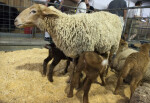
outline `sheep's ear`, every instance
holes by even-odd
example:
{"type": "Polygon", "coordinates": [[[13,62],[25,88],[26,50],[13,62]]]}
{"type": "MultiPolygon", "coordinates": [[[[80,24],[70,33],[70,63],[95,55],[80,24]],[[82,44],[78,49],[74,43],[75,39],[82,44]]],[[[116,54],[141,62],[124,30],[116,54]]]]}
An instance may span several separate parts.
{"type": "Polygon", "coordinates": [[[55,11],[54,7],[49,7],[49,8],[44,5],[40,4],[39,5],[43,15],[48,16],[54,16],[59,17],[58,13],[55,11]]]}

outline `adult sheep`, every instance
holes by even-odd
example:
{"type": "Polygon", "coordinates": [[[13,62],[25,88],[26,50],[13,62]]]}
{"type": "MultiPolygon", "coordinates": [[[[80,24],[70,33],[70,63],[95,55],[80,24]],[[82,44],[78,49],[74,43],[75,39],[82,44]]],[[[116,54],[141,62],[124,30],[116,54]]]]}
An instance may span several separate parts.
{"type": "Polygon", "coordinates": [[[131,53],[137,52],[139,52],[133,49],[128,47],[128,43],[122,39],[120,41],[118,50],[114,59],[112,63],[111,68],[117,70],[115,71],[120,72],[123,67],[124,63],[126,59],[131,53]]]}
{"type": "Polygon", "coordinates": [[[122,27],[121,22],[118,16],[110,13],[101,11],[102,12],[97,12],[90,14],[82,14],[84,13],[73,15],[68,15],[62,12],[51,6],[49,8],[43,5],[39,4],[35,4],[30,7],[26,9],[15,19],[15,23],[16,27],[20,28],[37,26],[40,29],[49,33],[53,40],[56,46],[57,47],[64,52],[65,55],[72,58],[75,58],[84,51],[96,51],[99,53],[105,53],[109,51],[113,54],[113,53],[117,51],[119,45],[120,37],[121,39],[122,27]]]}

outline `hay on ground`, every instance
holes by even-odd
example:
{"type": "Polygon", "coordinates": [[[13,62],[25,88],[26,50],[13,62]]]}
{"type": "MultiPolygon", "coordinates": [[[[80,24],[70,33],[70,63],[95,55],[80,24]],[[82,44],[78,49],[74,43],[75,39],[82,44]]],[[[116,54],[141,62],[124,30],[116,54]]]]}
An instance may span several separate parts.
{"type": "MultiPolygon", "coordinates": [[[[68,78],[68,75],[61,76],[55,75],[54,78],[54,82],[50,83],[47,78],[48,77],[42,77],[41,73],[43,60],[47,57],[48,53],[48,49],[32,49],[28,50],[22,50],[10,52],[5,52],[1,51],[0,54],[0,103],[82,103],[82,96],[81,98],[82,92],[77,92],[79,93],[74,92],[74,97],[72,98],[67,98],[67,96],[65,92],[66,89],[67,91],[67,86],[66,82],[68,78]]],[[[106,81],[107,85],[105,87],[101,86],[98,84],[92,84],[92,86],[89,95],[89,99],[90,103],[124,103],[128,100],[129,94],[129,86],[127,85],[122,86],[120,90],[120,95],[114,95],[113,93],[116,83],[116,75],[112,72],[109,71],[107,78],[106,76],[106,81]]],[[[60,69],[64,68],[63,64],[65,64],[63,60],[56,68],[58,68],[54,70],[57,72],[60,69]]],[[[98,81],[101,82],[99,79],[98,77],[98,81]]],[[[71,70],[71,65],[70,68],[71,70]]],[[[54,73],[57,74],[59,73],[54,73]]]]}

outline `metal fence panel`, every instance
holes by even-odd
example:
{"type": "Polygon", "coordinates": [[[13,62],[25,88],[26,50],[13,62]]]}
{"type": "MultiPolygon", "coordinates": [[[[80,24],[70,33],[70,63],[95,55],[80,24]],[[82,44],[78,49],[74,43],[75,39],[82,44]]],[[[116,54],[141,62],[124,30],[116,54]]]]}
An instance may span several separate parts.
{"type": "MultiPolygon", "coordinates": [[[[14,20],[16,17],[21,11],[35,3],[34,0],[0,0],[0,45],[17,45],[17,42],[19,46],[20,45],[23,45],[18,42],[19,41],[21,40],[25,42],[26,40],[28,43],[29,44],[25,43],[23,44],[26,45],[35,45],[35,44],[31,42],[34,42],[36,38],[40,38],[40,41],[35,43],[37,43],[36,47],[37,45],[41,45],[40,46],[47,42],[43,42],[44,40],[44,32],[42,32],[37,28],[27,28],[19,29],[14,26],[14,20]]],[[[122,35],[127,34],[125,35],[128,41],[150,41],[150,17],[146,17],[148,18],[131,18],[133,19],[126,18],[126,21],[124,26],[124,30],[122,35]],[[140,21],[144,19],[148,20],[146,22],[140,21]],[[137,34],[135,36],[134,33],[136,30],[137,34]],[[131,22],[128,23],[129,19],[131,22]]],[[[76,7],[66,6],[67,5],[62,5],[62,9],[61,9],[63,12],[63,7],[68,8],[68,9],[69,10],[64,12],[70,14],[75,14],[76,12],[76,7]]],[[[138,8],[136,7],[131,7],[129,8],[123,8],[111,9],[114,10],[122,10],[126,9],[128,10],[138,8]]],[[[95,9],[96,13],[98,11],[110,11],[110,9],[97,10],[95,9]]],[[[57,7],[60,5],[55,3],[49,3],[56,7],[57,7]]],[[[36,1],[36,3],[40,3],[45,4],[45,2],[40,2],[37,0],[36,1]]],[[[150,6],[146,6],[148,7],[139,7],[142,8],[150,8],[150,6]]]]}

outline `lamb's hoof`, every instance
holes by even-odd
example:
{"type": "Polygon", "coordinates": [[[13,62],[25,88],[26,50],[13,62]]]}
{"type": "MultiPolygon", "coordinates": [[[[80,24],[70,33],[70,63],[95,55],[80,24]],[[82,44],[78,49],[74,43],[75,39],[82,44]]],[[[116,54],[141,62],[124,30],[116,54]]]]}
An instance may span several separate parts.
{"type": "Polygon", "coordinates": [[[46,75],[42,74],[42,77],[46,77],[46,75]]]}
{"type": "Polygon", "coordinates": [[[73,96],[72,92],[70,95],[70,92],[67,96],[68,98],[72,98],[73,96]]]}
{"type": "Polygon", "coordinates": [[[114,93],[114,95],[118,95],[118,91],[114,91],[113,95],[114,93]]]}
{"type": "Polygon", "coordinates": [[[71,80],[69,79],[65,81],[67,82],[65,83],[71,83],[71,80]]]}
{"type": "Polygon", "coordinates": [[[112,72],[116,73],[115,69],[111,69],[112,72]]]}
{"type": "Polygon", "coordinates": [[[45,77],[46,75],[47,74],[43,72],[42,75],[42,77],[45,77]]]}
{"type": "Polygon", "coordinates": [[[66,75],[67,71],[66,73],[65,71],[61,74],[66,75]]]}
{"type": "Polygon", "coordinates": [[[53,82],[53,79],[49,77],[48,76],[48,80],[51,82],[53,82]]]}
{"type": "Polygon", "coordinates": [[[101,86],[106,86],[106,83],[102,83],[101,86]]]}
{"type": "Polygon", "coordinates": [[[79,86],[78,86],[74,89],[79,90],[82,88],[79,86]]]}
{"type": "Polygon", "coordinates": [[[83,85],[81,82],[80,84],[75,86],[76,91],[77,90],[81,90],[83,85]]]}

